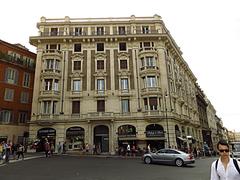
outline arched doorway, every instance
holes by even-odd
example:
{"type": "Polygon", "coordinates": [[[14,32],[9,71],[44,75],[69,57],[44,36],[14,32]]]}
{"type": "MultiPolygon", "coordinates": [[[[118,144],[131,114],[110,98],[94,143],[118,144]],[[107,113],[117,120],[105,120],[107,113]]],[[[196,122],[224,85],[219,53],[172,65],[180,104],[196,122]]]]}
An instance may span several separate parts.
{"type": "Polygon", "coordinates": [[[149,144],[150,144],[151,150],[154,151],[164,148],[165,140],[164,129],[161,125],[157,124],[151,124],[147,126],[146,129],[145,134],[146,132],[146,149],[149,144]]]}
{"type": "Polygon", "coordinates": [[[109,128],[107,126],[103,125],[99,125],[94,128],[94,143],[97,149],[98,153],[105,152],[109,152],[109,128]]]}
{"type": "Polygon", "coordinates": [[[137,146],[136,133],[137,133],[136,131],[136,127],[135,126],[126,124],[127,125],[122,125],[118,127],[118,133],[117,131],[118,139],[118,152],[120,156],[120,154],[124,155],[127,149],[127,145],[129,144],[132,149],[133,145],[134,145],[136,149],[137,146]]]}
{"type": "Polygon", "coordinates": [[[76,127],[71,127],[66,130],[66,138],[69,151],[70,150],[77,150],[75,149],[83,150],[84,146],[84,136],[85,132],[83,128],[82,127],[74,126],[76,127]]]}
{"type": "Polygon", "coordinates": [[[56,132],[56,130],[52,128],[41,128],[43,129],[39,129],[37,133],[37,137],[39,141],[36,144],[36,150],[37,152],[44,151],[44,144],[46,141],[47,140],[55,146],[56,132]]]}

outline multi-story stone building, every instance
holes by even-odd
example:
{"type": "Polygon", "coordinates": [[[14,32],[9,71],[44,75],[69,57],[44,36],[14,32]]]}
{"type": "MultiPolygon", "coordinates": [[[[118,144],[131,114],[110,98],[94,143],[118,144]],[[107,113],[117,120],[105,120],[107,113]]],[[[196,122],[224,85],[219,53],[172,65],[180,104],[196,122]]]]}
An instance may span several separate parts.
{"type": "Polygon", "coordinates": [[[11,44],[4,41],[0,40],[0,142],[5,141],[11,141],[14,143],[20,142],[23,143],[24,137],[28,137],[28,124],[26,124],[30,121],[31,113],[31,109],[34,79],[35,64],[36,54],[31,52],[23,46],[19,44],[11,44]]]}
{"type": "Polygon", "coordinates": [[[206,99],[207,105],[208,103],[207,108],[207,117],[208,123],[211,133],[211,137],[212,145],[214,150],[217,150],[217,145],[219,138],[217,134],[217,123],[215,118],[216,112],[216,111],[209,99],[206,99]]]}
{"type": "Polygon", "coordinates": [[[30,43],[37,47],[37,60],[35,82],[30,129],[30,138],[43,140],[47,138],[57,144],[66,141],[69,149],[80,149],[87,143],[91,145],[95,144],[102,152],[114,153],[116,148],[123,147],[127,144],[134,145],[144,149],[149,143],[153,149],[169,146],[181,147],[202,141],[195,90],[196,78],[184,60],[181,51],[165,26],[160,16],[155,15],[151,17],[137,17],[133,16],[124,18],[79,18],[48,19],[43,16],[37,26],[39,30],[39,35],[30,37],[30,43]]]}

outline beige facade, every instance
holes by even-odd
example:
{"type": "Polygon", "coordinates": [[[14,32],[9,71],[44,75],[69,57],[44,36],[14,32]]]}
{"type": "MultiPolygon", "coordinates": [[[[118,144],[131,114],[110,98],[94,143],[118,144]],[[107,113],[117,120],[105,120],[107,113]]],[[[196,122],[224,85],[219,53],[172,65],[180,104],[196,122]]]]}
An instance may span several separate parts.
{"type": "Polygon", "coordinates": [[[150,143],[153,149],[169,146],[183,146],[192,144],[192,139],[196,140],[195,145],[202,141],[196,101],[195,86],[197,80],[182,57],[182,53],[162,21],[161,16],[155,15],[151,17],[137,17],[133,16],[124,18],[93,18],[89,19],[79,18],[47,19],[43,16],[37,26],[39,30],[39,35],[30,37],[30,41],[37,49],[37,60],[34,93],[32,108],[32,116],[30,126],[30,135],[31,139],[50,138],[56,143],[66,141],[69,149],[81,149],[82,145],[87,144],[99,146],[101,152],[114,153],[116,149],[127,144],[136,145],[143,149],[150,143]]]}

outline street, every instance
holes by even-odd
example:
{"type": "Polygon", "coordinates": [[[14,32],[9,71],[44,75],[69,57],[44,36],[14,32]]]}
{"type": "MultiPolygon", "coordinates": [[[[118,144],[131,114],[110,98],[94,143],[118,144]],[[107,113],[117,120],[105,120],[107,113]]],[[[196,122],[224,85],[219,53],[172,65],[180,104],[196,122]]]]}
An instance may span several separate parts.
{"type": "Polygon", "coordinates": [[[9,180],[17,179],[22,180],[114,180],[161,180],[173,180],[177,179],[184,180],[210,180],[210,164],[217,158],[209,158],[196,160],[196,164],[185,167],[180,167],[156,164],[147,165],[143,163],[141,159],[124,158],[116,157],[90,157],[70,156],[66,155],[64,156],[56,156],[49,158],[43,158],[43,157],[10,163],[0,167],[0,179],[9,180]]]}

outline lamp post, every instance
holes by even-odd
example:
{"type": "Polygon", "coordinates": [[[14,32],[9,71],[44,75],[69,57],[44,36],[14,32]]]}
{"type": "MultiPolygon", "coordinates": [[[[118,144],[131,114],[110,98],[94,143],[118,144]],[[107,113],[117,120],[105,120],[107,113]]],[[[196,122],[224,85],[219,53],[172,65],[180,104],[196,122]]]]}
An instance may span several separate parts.
{"type": "Polygon", "coordinates": [[[167,137],[168,143],[168,147],[170,147],[170,143],[169,134],[169,130],[168,121],[167,108],[166,97],[168,96],[166,91],[164,97],[165,111],[165,115],[167,127],[167,137]]]}

